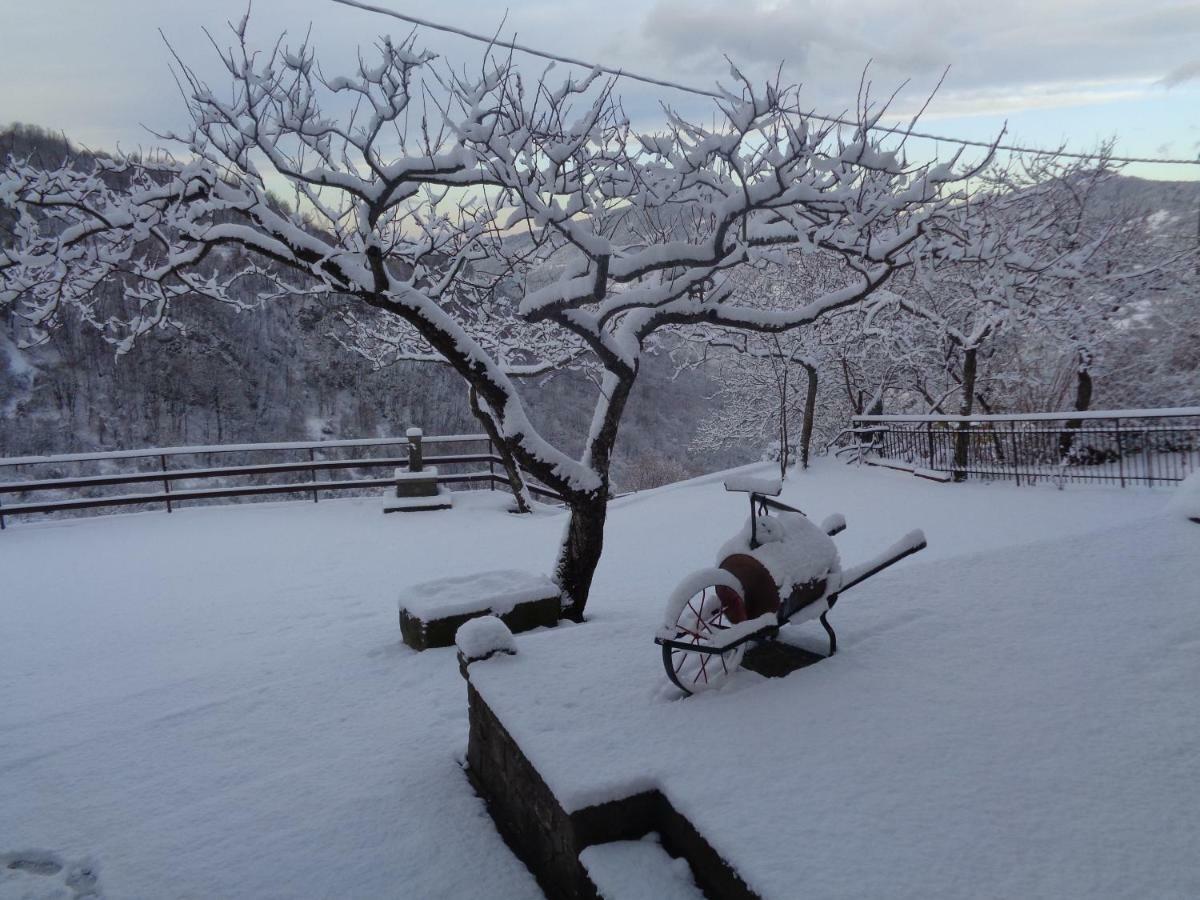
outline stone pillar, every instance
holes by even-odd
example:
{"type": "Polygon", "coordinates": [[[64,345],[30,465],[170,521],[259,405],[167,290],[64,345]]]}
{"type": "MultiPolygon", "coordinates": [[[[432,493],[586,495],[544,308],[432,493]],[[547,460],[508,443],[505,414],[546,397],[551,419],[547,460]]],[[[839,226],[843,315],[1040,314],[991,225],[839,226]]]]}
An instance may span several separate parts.
{"type": "Polygon", "coordinates": [[[423,432],[421,428],[417,427],[412,427],[407,430],[406,434],[409,444],[408,452],[409,458],[408,472],[419,472],[423,470],[423,455],[422,444],[423,432]]]}
{"type": "Polygon", "coordinates": [[[446,509],[452,507],[452,494],[438,482],[438,470],[437,466],[425,467],[423,463],[422,429],[414,427],[407,430],[406,435],[408,442],[408,467],[395,469],[395,500],[389,499],[384,506],[384,513],[396,512],[446,509]]]}

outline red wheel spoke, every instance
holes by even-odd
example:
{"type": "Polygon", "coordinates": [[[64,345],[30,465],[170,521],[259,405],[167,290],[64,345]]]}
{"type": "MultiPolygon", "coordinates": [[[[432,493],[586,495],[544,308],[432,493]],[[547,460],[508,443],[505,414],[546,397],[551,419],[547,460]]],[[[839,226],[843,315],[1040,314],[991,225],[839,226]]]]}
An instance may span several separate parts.
{"type": "MultiPolygon", "coordinates": [[[[734,624],[731,613],[736,615],[741,608],[741,599],[734,591],[732,601],[728,603],[715,584],[703,588],[688,599],[676,618],[675,625],[676,633],[675,640],[698,648],[716,640],[720,632],[728,631],[734,624]],[[708,605],[715,599],[715,608],[708,605]]],[[[667,668],[678,685],[689,684],[695,692],[718,685],[737,670],[743,650],[739,647],[715,653],[702,653],[697,650],[672,649],[667,668]],[[710,656],[717,656],[722,670],[709,672],[710,656]]]]}

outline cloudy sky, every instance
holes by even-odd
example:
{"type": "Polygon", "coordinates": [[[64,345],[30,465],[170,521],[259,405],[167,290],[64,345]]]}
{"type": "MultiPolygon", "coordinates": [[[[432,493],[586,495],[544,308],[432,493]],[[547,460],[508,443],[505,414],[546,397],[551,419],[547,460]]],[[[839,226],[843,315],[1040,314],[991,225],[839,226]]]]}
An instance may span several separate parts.
{"type": "MultiPolygon", "coordinates": [[[[1009,139],[1028,144],[1090,149],[1099,138],[1116,135],[1122,154],[1195,158],[1200,152],[1200,2],[1168,0],[749,0],[511,0],[500,35],[559,52],[706,87],[727,76],[726,54],[750,75],[765,77],[783,62],[787,79],[802,83],[811,108],[837,113],[851,106],[866,62],[877,93],[910,80],[898,110],[918,107],[947,65],[951,71],[925,118],[925,128],[954,136],[989,139],[1007,122],[1009,139]]],[[[159,28],[185,60],[217,79],[205,28],[223,45],[229,39],[225,23],[245,12],[245,0],[0,0],[0,121],[24,121],[61,131],[94,148],[152,144],[144,125],[160,129],[182,126],[182,109],[159,28]]],[[[251,38],[263,46],[284,30],[298,42],[311,25],[320,60],[329,75],[351,67],[358,47],[368,47],[379,34],[406,35],[409,28],[394,19],[320,0],[254,0],[251,38]]],[[[475,0],[372,0],[376,4],[479,31],[495,32],[506,13],[500,3],[475,0]]],[[[704,101],[623,80],[620,91],[640,125],[653,128],[660,98],[698,112],[704,101]]],[[[479,47],[461,38],[423,31],[419,42],[454,62],[476,61],[479,47]]],[[[1141,166],[1130,172],[1149,177],[1200,178],[1200,167],[1141,166]]],[[[542,63],[529,59],[521,64],[540,70],[542,63]]]]}

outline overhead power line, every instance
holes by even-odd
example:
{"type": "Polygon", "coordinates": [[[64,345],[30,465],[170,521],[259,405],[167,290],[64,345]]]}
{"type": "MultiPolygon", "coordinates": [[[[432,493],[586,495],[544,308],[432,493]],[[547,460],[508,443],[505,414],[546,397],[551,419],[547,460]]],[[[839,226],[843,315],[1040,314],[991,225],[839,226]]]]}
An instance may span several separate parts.
{"type": "MultiPolygon", "coordinates": [[[[549,60],[599,71],[618,77],[701,96],[723,100],[728,97],[718,92],[641,74],[625,69],[587,61],[482,34],[357,0],[331,0],[335,3],[392,17],[414,25],[452,34],[489,45],[500,46],[549,60]]],[[[963,146],[1055,157],[1087,160],[1100,158],[1098,154],[1043,149],[960,138],[917,131],[904,127],[897,127],[874,124],[869,130],[951,143],[963,146]]],[[[1105,156],[1111,162],[1181,165],[1200,165],[1200,159],[1105,156]]],[[[861,123],[842,117],[814,113],[808,114],[811,118],[829,123],[857,127],[861,123]]]]}

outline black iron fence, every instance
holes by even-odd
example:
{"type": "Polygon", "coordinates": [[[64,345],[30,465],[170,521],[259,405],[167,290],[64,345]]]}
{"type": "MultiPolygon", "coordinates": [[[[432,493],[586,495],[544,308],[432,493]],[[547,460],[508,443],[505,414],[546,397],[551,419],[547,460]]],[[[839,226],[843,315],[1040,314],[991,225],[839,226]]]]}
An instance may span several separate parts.
{"type": "Polygon", "coordinates": [[[1200,407],[973,416],[917,415],[856,416],[850,433],[862,462],[900,467],[922,474],[937,474],[951,479],[1010,479],[1022,484],[1079,482],[1127,485],[1152,485],[1178,482],[1200,467],[1200,407]]]}
{"type": "MultiPolygon", "coordinates": [[[[157,507],[172,511],[179,506],[270,496],[281,498],[296,496],[316,502],[334,492],[371,493],[396,485],[386,470],[409,467],[414,452],[426,467],[437,466],[437,482],[450,485],[510,488],[502,461],[485,434],[421,435],[415,432],[405,437],[163,448],[0,459],[0,530],[12,516],[111,510],[118,507],[157,507]]],[[[533,495],[554,501],[558,497],[540,485],[526,484],[533,495]]]]}

